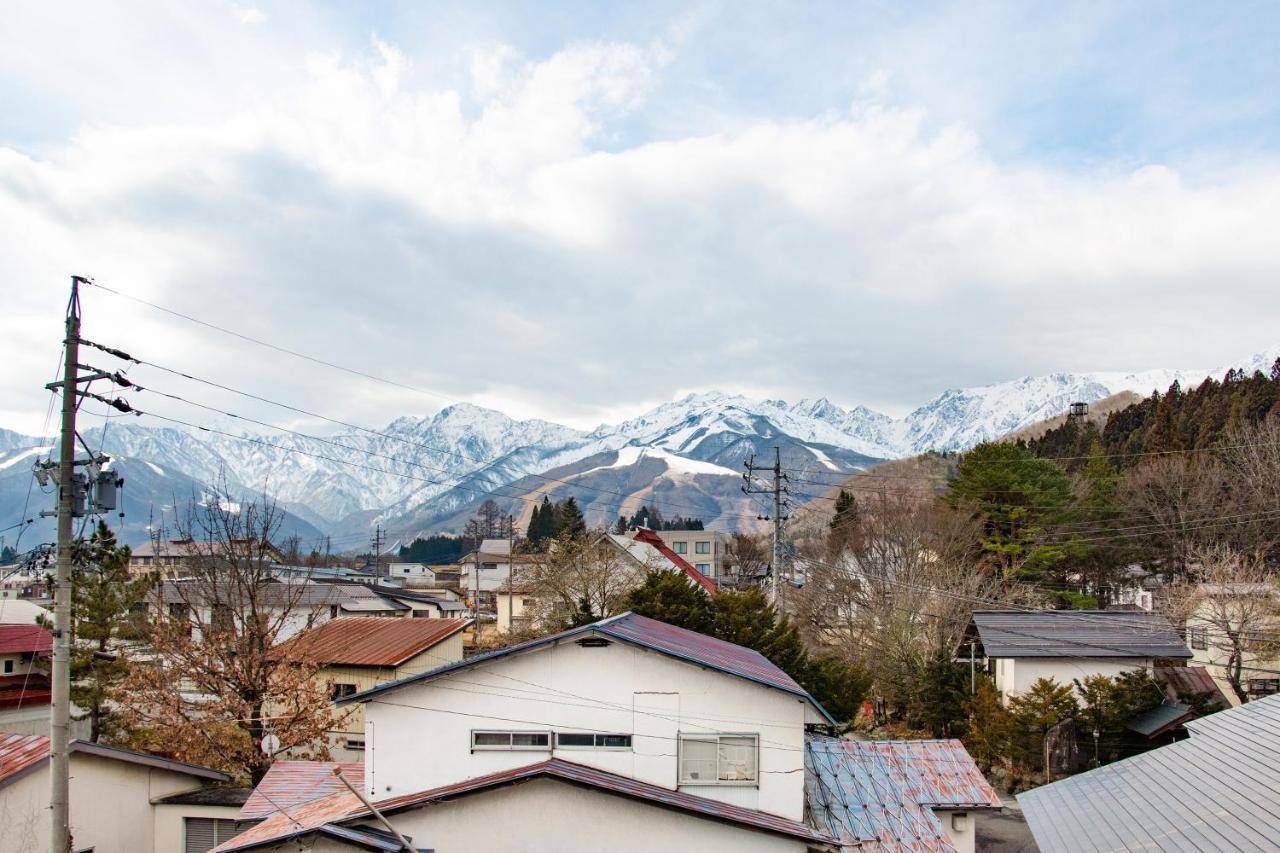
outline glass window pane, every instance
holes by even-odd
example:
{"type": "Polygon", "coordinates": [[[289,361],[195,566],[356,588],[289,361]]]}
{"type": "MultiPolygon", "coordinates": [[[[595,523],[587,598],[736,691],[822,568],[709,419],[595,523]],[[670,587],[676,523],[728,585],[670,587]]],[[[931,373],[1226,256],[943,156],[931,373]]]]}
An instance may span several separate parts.
{"type": "Polygon", "coordinates": [[[474,732],[474,746],[509,746],[511,743],[511,734],[504,732],[474,732]]]}
{"type": "Polygon", "coordinates": [[[591,747],[595,745],[596,736],[592,734],[572,733],[559,733],[557,736],[558,745],[564,747],[591,747]]]}
{"type": "Polygon", "coordinates": [[[719,780],[724,781],[756,781],[756,739],[752,737],[722,737],[719,742],[719,780]]]}
{"type": "Polygon", "coordinates": [[[717,766],[717,743],[715,739],[703,740],[689,738],[681,740],[681,780],[691,782],[716,782],[717,766]]]}
{"type": "Polygon", "coordinates": [[[629,735],[602,735],[597,737],[601,741],[598,745],[608,748],[630,748],[632,744],[632,737],[629,735]]]}
{"type": "Polygon", "coordinates": [[[549,746],[549,737],[547,733],[511,733],[511,742],[513,747],[544,747],[549,746]]]}

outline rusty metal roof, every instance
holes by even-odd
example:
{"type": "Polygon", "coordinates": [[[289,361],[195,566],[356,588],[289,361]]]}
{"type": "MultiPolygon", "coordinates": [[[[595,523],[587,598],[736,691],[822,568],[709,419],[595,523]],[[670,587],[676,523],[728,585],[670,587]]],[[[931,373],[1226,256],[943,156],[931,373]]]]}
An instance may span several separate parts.
{"type": "Polygon", "coordinates": [[[289,640],[280,647],[322,663],[352,666],[395,667],[431,648],[465,628],[471,620],[457,619],[363,617],[343,617],[304,631],[289,640]]]}
{"type": "MultiPolygon", "coordinates": [[[[384,814],[407,810],[537,778],[547,778],[644,802],[693,815],[821,845],[832,844],[836,839],[804,824],[774,815],[650,784],[560,759],[554,758],[542,762],[470,779],[448,786],[382,800],[373,804],[384,814]]],[[[344,791],[274,815],[215,849],[212,853],[231,853],[275,844],[316,832],[334,835],[333,829],[372,814],[350,792],[344,791]]]]}
{"type": "Polygon", "coordinates": [[[1231,708],[1231,703],[1223,693],[1220,687],[1204,666],[1176,666],[1172,667],[1155,667],[1154,678],[1166,686],[1165,695],[1171,701],[1177,701],[1184,697],[1205,694],[1217,702],[1221,709],[1231,708]]]}
{"type": "MultiPolygon", "coordinates": [[[[152,754],[73,739],[69,744],[70,752],[85,754],[183,773],[205,779],[223,782],[230,781],[229,775],[213,769],[152,754]]],[[[50,739],[46,736],[0,733],[0,787],[14,780],[23,773],[36,767],[49,757],[50,739]]]]}
{"type": "Polygon", "coordinates": [[[21,675],[0,676],[0,709],[15,707],[47,705],[51,703],[51,687],[49,677],[43,673],[33,672],[21,675]]]}
{"type": "Polygon", "coordinates": [[[246,801],[238,815],[237,820],[258,820],[277,813],[282,809],[292,812],[296,806],[348,790],[332,772],[339,767],[346,778],[357,787],[363,786],[363,764],[296,760],[279,760],[274,763],[246,801]]]}
{"type": "Polygon", "coordinates": [[[866,741],[810,736],[806,738],[806,798],[813,823],[847,845],[875,843],[877,850],[919,853],[956,853],[933,808],[959,809],[998,808],[1001,802],[959,740],[866,741]]]}
{"type": "Polygon", "coordinates": [[[0,624],[0,654],[31,653],[46,655],[52,651],[52,633],[46,629],[36,625],[10,624],[0,624]]]}
{"type": "Polygon", "coordinates": [[[638,646],[792,694],[806,701],[833,726],[837,723],[816,700],[787,674],[757,651],[633,613],[628,612],[584,626],[472,657],[460,662],[386,683],[338,700],[338,704],[363,701],[381,693],[433,679],[451,672],[515,654],[540,648],[587,634],[596,634],[638,646]]]}

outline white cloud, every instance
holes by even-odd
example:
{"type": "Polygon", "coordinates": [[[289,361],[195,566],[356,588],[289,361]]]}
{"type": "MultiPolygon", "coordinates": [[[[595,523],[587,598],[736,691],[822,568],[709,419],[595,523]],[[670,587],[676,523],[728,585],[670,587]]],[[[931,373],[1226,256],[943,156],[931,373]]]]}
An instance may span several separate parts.
{"type": "MultiPolygon", "coordinates": [[[[1280,168],[1266,160],[1193,176],[1164,164],[1082,171],[999,161],[973,129],[956,121],[939,126],[926,108],[892,106],[890,72],[869,76],[853,106],[805,118],[740,117],[716,131],[620,142],[615,130],[642,113],[673,57],[664,46],[591,41],[532,58],[501,42],[461,50],[466,79],[452,86],[423,80],[407,46],[383,35],[356,52],[335,48],[293,57],[294,72],[264,78],[260,93],[194,119],[87,123],[65,145],[29,153],[0,148],[0,230],[22,236],[0,248],[0,278],[13,283],[0,328],[15,352],[0,377],[0,424],[36,429],[43,410],[39,387],[52,362],[67,273],[74,272],[306,352],[520,413],[590,425],[686,386],[763,390],[792,397],[819,394],[901,410],[946,387],[1045,370],[1211,365],[1274,342],[1273,284],[1280,269],[1271,231],[1280,213],[1280,168]]],[[[440,403],[312,369],[117,300],[90,294],[91,334],[151,357],[344,417],[375,423],[440,403]]]]}
{"type": "Polygon", "coordinates": [[[246,25],[256,25],[264,23],[268,20],[266,14],[256,7],[252,7],[232,6],[232,13],[239,22],[246,25]]]}

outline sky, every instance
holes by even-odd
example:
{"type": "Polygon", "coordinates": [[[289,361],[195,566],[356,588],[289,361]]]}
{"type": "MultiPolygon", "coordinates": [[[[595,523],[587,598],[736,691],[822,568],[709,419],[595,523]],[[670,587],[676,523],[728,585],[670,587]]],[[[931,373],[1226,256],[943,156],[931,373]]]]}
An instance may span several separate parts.
{"type": "MultiPolygon", "coordinates": [[[[92,287],[84,294],[84,336],[155,363],[373,427],[461,400],[589,429],[694,391],[714,389],[789,400],[818,396],[902,415],[946,389],[1050,372],[1216,367],[1280,343],[1280,98],[1280,6],[1273,3],[455,3],[128,2],[12,4],[0,34],[0,428],[43,432],[70,274],[274,344],[420,389],[416,392],[300,361],[92,287]]],[[[159,390],[226,407],[233,399],[143,366],[130,376],[159,390]]],[[[198,421],[208,415],[168,400],[165,411],[198,421]]]]}

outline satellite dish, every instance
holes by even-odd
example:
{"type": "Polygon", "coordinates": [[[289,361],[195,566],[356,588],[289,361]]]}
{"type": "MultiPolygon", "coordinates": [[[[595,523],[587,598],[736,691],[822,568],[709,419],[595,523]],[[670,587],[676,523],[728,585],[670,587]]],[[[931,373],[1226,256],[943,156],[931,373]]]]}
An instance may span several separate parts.
{"type": "Polygon", "coordinates": [[[280,750],[281,746],[280,738],[275,733],[268,733],[262,738],[261,745],[262,751],[268,756],[272,756],[280,750]]]}

